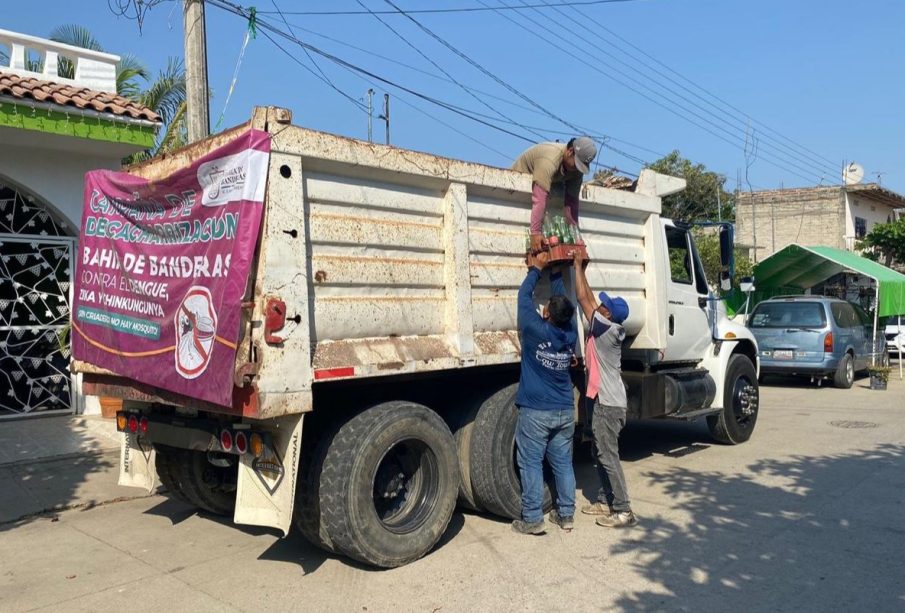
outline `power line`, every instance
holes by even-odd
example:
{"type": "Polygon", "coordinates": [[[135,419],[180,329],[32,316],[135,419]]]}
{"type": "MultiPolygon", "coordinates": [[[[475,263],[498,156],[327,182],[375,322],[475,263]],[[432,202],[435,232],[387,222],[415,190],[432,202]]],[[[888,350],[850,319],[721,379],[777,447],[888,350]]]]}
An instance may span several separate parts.
{"type": "Polygon", "coordinates": [[[767,125],[753,118],[745,112],[730,103],[669,66],[646,52],[604,25],[598,20],[577,8],[573,8],[573,10],[603,30],[634,49],[657,64],[733,110],[739,113],[747,119],[795,146],[804,152],[811,154],[835,167],[837,163],[789,138],[767,125]]]}
{"type": "MultiPolygon", "coordinates": [[[[505,116],[457,80],[447,71],[441,66],[394,28],[376,13],[372,11],[360,0],[356,0],[360,6],[370,11],[373,16],[403,42],[445,75],[448,79],[459,87],[474,99],[487,108],[495,113],[499,118],[506,119],[505,116]]],[[[517,122],[511,122],[516,125],[540,138],[545,138],[543,135],[517,122]]]]}
{"type": "MultiPolygon", "coordinates": [[[[533,144],[534,140],[517,133],[484,120],[468,111],[395,82],[329,53],[301,40],[290,33],[283,31],[264,20],[258,18],[257,22],[264,35],[302,67],[313,73],[311,69],[277,43],[268,33],[269,32],[286,39],[360,76],[365,76],[395,88],[485,126],[523,141],[533,144]]],[[[228,0],[207,0],[210,5],[247,19],[251,16],[249,10],[228,0]]],[[[604,166],[618,172],[618,168],[604,166]]],[[[640,158],[633,158],[641,162],[640,158]]],[[[496,153],[501,153],[492,149],[496,153]]]]}
{"type": "MultiPolygon", "coordinates": [[[[524,136],[492,124],[469,114],[452,105],[402,85],[355,65],[305,42],[290,34],[279,29],[265,21],[258,18],[257,22],[261,29],[269,31],[288,40],[337,64],[360,74],[364,75],[405,92],[498,131],[528,142],[533,143],[534,141],[524,136]]],[[[247,19],[250,15],[245,8],[224,0],[206,0],[212,5],[247,19]]],[[[272,37],[265,33],[266,37],[279,47],[272,37]]],[[[313,71],[295,58],[297,62],[311,72],[313,71]]]]}
{"type": "Polygon", "coordinates": [[[542,111],[550,117],[571,128],[577,131],[581,131],[577,127],[544,107],[487,69],[428,28],[422,24],[415,18],[400,9],[390,0],[383,0],[388,4],[394,8],[400,13],[414,23],[423,31],[461,58],[490,78],[536,108],[542,111]]]}
{"type": "MultiPolygon", "coordinates": [[[[357,99],[340,89],[325,73],[307,50],[303,49],[309,60],[321,76],[321,80],[348,100],[361,110],[367,113],[368,111],[365,105],[357,99]]],[[[292,33],[292,26],[289,24],[284,15],[276,3],[276,0],[271,0],[277,12],[280,16],[287,27],[292,33]]]]}
{"type": "MultiPolygon", "coordinates": [[[[327,35],[292,23],[294,29],[368,55],[405,68],[423,75],[445,82],[452,83],[456,82],[444,76],[418,67],[399,60],[327,35]]],[[[667,155],[636,143],[607,134],[598,133],[594,130],[578,125],[577,127],[585,134],[596,140],[614,141],[661,158],[667,155]]],[[[470,91],[529,112],[547,117],[545,113],[525,104],[506,98],[501,97],[482,89],[460,84],[463,87],[470,91]]],[[[575,135],[572,131],[567,132],[555,130],[548,127],[526,126],[536,130],[541,130],[552,135],[575,135]]],[[[606,148],[610,148],[609,144],[605,144],[606,148]]],[[[262,11],[258,11],[259,16],[262,11]]]]}
{"type": "MultiPolygon", "coordinates": [[[[505,158],[505,154],[490,146],[480,140],[473,137],[425,111],[417,106],[409,102],[403,97],[397,95],[397,100],[453,131],[498,155],[505,158]]],[[[310,72],[313,72],[296,57],[291,54],[281,45],[270,36],[267,32],[263,32],[264,37],[266,38],[294,61],[310,72]]],[[[360,78],[363,78],[360,74],[347,68],[347,69],[360,78]]],[[[366,79],[362,79],[366,82],[376,87],[375,83],[366,79]]],[[[225,7],[219,6],[217,7],[222,9],[225,7]]],[[[347,96],[344,92],[340,91],[345,96],[347,96]]]]}
{"type": "MultiPolygon", "coordinates": [[[[736,121],[740,121],[742,125],[752,121],[748,115],[740,111],[742,117],[727,111],[706,98],[701,98],[699,94],[632,53],[627,51],[609,40],[583,22],[590,21],[603,30],[609,33],[651,59],[656,60],[611,30],[607,28],[597,20],[576,8],[575,12],[585,18],[579,22],[589,33],[596,35],[599,39],[640,64],[647,69],[662,77],[693,96],[693,100],[658,82],[659,86],[689,103],[706,113],[717,118],[734,129],[740,129],[736,121]],[[699,104],[696,100],[700,100],[732,120],[728,121],[721,116],[717,116],[699,104]]],[[[762,138],[769,141],[769,146],[776,151],[781,150],[785,152],[780,155],[789,155],[793,160],[805,164],[818,171],[819,175],[833,174],[837,171],[835,163],[826,164],[808,154],[803,153],[769,136],[762,138]]],[[[599,50],[623,65],[629,67],[627,63],[597,46],[599,50]]],[[[568,19],[571,19],[555,5],[549,6],[568,19]]],[[[714,95],[700,87],[695,86],[709,96],[714,97],[714,95]]]]}
{"type": "MultiPolygon", "coordinates": [[[[625,72],[597,56],[598,60],[624,77],[650,92],[654,95],[662,98],[671,103],[729,137],[743,143],[741,136],[734,131],[740,128],[700,106],[696,101],[692,100],[661,83],[656,83],[659,87],[687,102],[690,106],[685,105],[670,98],[634,76],[625,72]],[[733,129],[731,130],[715,123],[714,118],[733,129]],[[697,112],[691,107],[695,107],[701,110],[705,115],[697,112]]],[[[574,36],[576,36],[602,53],[618,62],[627,68],[634,70],[634,68],[602,48],[594,42],[560,22],[546,16],[547,20],[556,24],[574,36]]],[[[797,159],[787,157],[774,149],[772,157],[801,171],[822,178],[827,174],[826,169],[815,172],[813,168],[802,166],[797,159]]],[[[521,16],[542,27],[538,22],[522,14],[521,16]]],[[[582,26],[589,32],[594,33],[588,27],[582,26]]],[[[631,88],[637,93],[641,94],[637,89],[631,88]]],[[[686,117],[682,117],[688,121],[691,121],[686,117]]],[[[561,15],[562,11],[557,10],[561,15]]]]}
{"type": "MultiPolygon", "coordinates": [[[[401,9],[394,10],[372,11],[368,10],[362,11],[349,10],[341,11],[285,11],[284,14],[295,15],[318,16],[339,16],[381,14],[395,15],[402,14],[401,9]]],[[[479,7],[460,7],[456,8],[434,9],[415,9],[406,11],[411,14],[428,13],[460,13],[483,12],[491,9],[479,7]]],[[[585,0],[583,1],[573,1],[561,3],[555,6],[584,6],[633,2],[643,0],[585,0]]],[[[533,4],[525,7],[507,7],[508,10],[524,10],[528,8],[550,8],[545,4],[533,4]]],[[[273,11],[258,11],[258,14],[271,14],[273,11]]]]}
{"type": "MultiPolygon", "coordinates": [[[[594,64],[588,64],[592,69],[660,107],[703,130],[736,148],[740,148],[739,144],[730,140],[713,129],[679,112],[671,106],[651,96],[611,74],[602,70],[594,64]]],[[[559,51],[563,52],[561,41],[553,42],[549,38],[519,22],[515,21],[507,15],[501,15],[521,28],[551,45],[559,51]]],[[[813,182],[813,177],[809,177],[791,170],[767,158],[763,158],[764,162],[795,175],[809,182],[813,182]]],[[[544,29],[547,27],[526,15],[519,15],[544,29]]],[[[605,60],[598,58],[603,64],[607,64],[605,60]]],[[[487,5],[481,0],[477,0],[482,4],[487,5]]],[[[565,29],[572,34],[571,30],[565,29]]]]}

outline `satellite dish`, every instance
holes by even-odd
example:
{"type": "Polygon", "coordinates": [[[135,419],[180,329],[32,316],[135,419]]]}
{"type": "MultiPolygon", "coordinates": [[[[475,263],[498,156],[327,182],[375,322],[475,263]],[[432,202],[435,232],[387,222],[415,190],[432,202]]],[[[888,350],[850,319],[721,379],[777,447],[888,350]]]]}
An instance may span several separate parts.
{"type": "Polygon", "coordinates": [[[843,180],[846,185],[854,185],[860,183],[864,177],[864,168],[859,164],[852,162],[846,166],[843,172],[843,180]]]}

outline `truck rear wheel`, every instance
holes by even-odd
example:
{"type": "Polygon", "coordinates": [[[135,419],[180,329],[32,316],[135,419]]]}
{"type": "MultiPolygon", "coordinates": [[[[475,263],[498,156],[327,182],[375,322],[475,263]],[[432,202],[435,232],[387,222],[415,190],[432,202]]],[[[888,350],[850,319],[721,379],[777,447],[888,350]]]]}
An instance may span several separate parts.
{"type": "Polygon", "coordinates": [[[218,466],[211,463],[205,451],[179,450],[179,454],[171,458],[176,471],[181,492],[196,506],[211,513],[219,515],[232,515],[235,507],[236,489],[238,467],[235,461],[225,466],[218,466]]]}
{"type": "Polygon", "coordinates": [[[731,355],[727,368],[724,389],[723,409],[718,415],[708,416],[707,421],[711,434],[716,441],[726,444],[738,444],[747,441],[752,435],[757,419],[759,407],[759,389],[755,367],[747,356],[740,354],[731,355]]]}
{"type": "Polygon", "coordinates": [[[337,425],[320,432],[316,443],[308,444],[303,444],[303,454],[301,459],[294,517],[296,525],[303,536],[312,544],[330,553],[336,553],[336,549],[326,530],[320,503],[320,489],[324,460],[330,445],[336,433],[337,425]]]}
{"type": "Polygon", "coordinates": [[[155,448],[155,465],[158,476],[162,484],[167,491],[168,496],[192,506],[198,506],[183,493],[181,485],[178,478],[178,456],[182,450],[157,444],[155,448]]]}
{"type": "Polygon", "coordinates": [[[331,541],[339,551],[359,561],[381,567],[398,567],[420,558],[433,548],[447,528],[456,504],[459,476],[454,440],[444,421],[427,407],[410,402],[392,401],[370,408],[342,425],[328,447],[321,476],[319,501],[322,518],[331,541]]]}
{"type": "MultiPolygon", "coordinates": [[[[474,423],[470,448],[470,462],[471,482],[477,502],[489,512],[511,519],[521,518],[521,487],[515,451],[515,437],[518,415],[515,399],[518,387],[517,383],[499,390],[484,401],[478,410],[474,423]]],[[[545,484],[543,507],[545,513],[553,507],[553,501],[549,486],[545,484]]]]}
{"type": "Polygon", "coordinates": [[[472,436],[475,424],[475,419],[484,399],[480,394],[470,396],[463,407],[457,407],[450,420],[452,431],[456,445],[460,478],[458,500],[459,506],[472,511],[480,511],[484,510],[477,499],[472,485],[470,456],[472,444],[472,436]]]}

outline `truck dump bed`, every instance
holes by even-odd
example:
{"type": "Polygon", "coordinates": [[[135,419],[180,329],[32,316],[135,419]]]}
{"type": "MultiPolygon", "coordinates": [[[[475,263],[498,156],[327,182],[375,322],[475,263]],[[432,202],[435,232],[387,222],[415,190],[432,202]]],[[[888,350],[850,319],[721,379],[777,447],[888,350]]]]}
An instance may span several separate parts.
{"type": "MultiPolygon", "coordinates": [[[[254,310],[246,309],[238,348],[236,383],[254,383],[258,394],[242,409],[248,417],[269,417],[310,410],[312,387],[327,381],[518,362],[515,294],[525,275],[524,242],[530,214],[531,176],[507,170],[331,135],[291,125],[286,110],[258,108],[250,126],[271,133],[271,142],[265,206],[256,264],[252,268],[254,310]],[[280,330],[265,330],[266,311],[281,308],[286,321],[280,330]]],[[[665,347],[665,262],[654,265],[655,243],[662,240],[659,197],[586,185],[582,190],[580,225],[591,259],[588,275],[591,286],[625,296],[633,313],[625,325],[636,349],[665,347]]],[[[193,145],[165,159],[152,161],[129,171],[149,179],[160,179],[206,150],[222,145],[240,128],[193,145]]],[[[95,376],[91,380],[111,394],[113,379],[95,376]]],[[[81,371],[98,371],[83,363],[81,371]]]]}

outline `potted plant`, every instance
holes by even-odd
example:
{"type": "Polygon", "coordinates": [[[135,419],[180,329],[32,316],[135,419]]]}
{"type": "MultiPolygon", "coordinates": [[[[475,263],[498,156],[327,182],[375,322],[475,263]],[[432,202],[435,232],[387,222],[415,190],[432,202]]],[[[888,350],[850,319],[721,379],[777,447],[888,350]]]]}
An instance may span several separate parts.
{"type": "Polygon", "coordinates": [[[870,389],[875,390],[886,390],[889,376],[891,368],[887,366],[881,366],[877,365],[875,366],[869,366],[868,371],[870,375],[870,389]]]}

